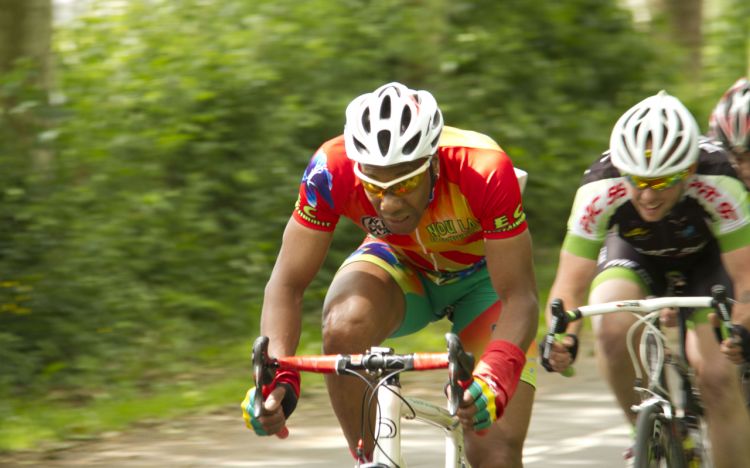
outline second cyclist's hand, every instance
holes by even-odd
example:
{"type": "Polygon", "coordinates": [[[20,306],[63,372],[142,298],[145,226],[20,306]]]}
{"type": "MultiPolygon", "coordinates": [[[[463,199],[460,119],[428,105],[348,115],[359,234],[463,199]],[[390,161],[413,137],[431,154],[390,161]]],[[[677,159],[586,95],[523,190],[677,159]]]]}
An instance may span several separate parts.
{"type": "Polygon", "coordinates": [[[555,340],[552,345],[549,356],[549,364],[554,372],[562,373],[569,369],[572,365],[577,357],[578,345],[578,339],[576,335],[572,334],[565,334],[559,341],[555,340]]]}
{"type": "MultiPolygon", "coordinates": [[[[746,362],[750,362],[750,331],[742,325],[732,324],[732,335],[722,340],[720,345],[722,353],[734,364],[740,365],[746,362]]],[[[722,326],[717,314],[713,313],[708,316],[713,327],[718,329],[722,326]]]]}

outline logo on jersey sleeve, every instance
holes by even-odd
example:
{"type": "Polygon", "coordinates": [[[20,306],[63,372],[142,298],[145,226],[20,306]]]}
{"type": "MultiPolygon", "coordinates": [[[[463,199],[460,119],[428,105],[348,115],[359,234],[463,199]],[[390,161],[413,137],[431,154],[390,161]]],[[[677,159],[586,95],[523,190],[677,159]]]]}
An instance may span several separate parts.
{"type": "Polygon", "coordinates": [[[322,221],[317,218],[317,210],[312,206],[306,204],[302,205],[299,195],[295,203],[295,209],[298,216],[305,221],[313,225],[324,227],[330,227],[332,223],[327,221],[322,221]]]}
{"type": "Polygon", "coordinates": [[[305,194],[308,204],[314,208],[317,207],[319,196],[327,203],[330,208],[334,209],[334,203],[331,191],[333,183],[333,177],[327,166],[327,157],[324,151],[320,150],[313,157],[305,171],[301,182],[305,185],[305,194]]]}
{"type": "Polygon", "coordinates": [[[504,215],[494,219],[494,225],[495,229],[494,232],[504,232],[511,231],[516,228],[520,225],[525,221],[526,217],[525,213],[522,208],[522,206],[519,202],[512,216],[512,219],[508,219],[508,216],[504,215]]]}

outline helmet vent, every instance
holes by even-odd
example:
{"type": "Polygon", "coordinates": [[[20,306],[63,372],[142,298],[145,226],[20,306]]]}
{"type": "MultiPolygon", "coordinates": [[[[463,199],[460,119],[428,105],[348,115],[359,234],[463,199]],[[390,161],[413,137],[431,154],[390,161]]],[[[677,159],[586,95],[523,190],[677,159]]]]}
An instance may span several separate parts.
{"type": "Polygon", "coordinates": [[[680,149],[683,145],[690,144],[684,141],[684,136],[679,136],[681,137],[676,138],[668,153],[667,154],[669,155],[667,159],[669,160],[671,164],[678,164],[687,157],[685,151],[680,151],[680,149]],[[674,156],[677,155],[677,157],[674,156]]]}
{"type": "Polygon", "coordinates": [[[387,156],[390,147],[391,137],[391,132],[387,130],[381,130],[377,135],[377,139],[380,152],[383,157],[387,156]]]}
{"type": "Polygon", "coordinates": [[[368,153],[368,151],[367,149],[358,139],[354,138],[352,139],[357,150],[358,151],[362,153],[368,153]]]}
{"type": "Polygon", "coordinates": [[[400,134],[401,135],[403,135],[405,131],[409,126],[409,123],[410,125],[412,119],[412,115],[411,111],[409,107],[404,107],[404,109],[401,117],[400,134]]]}
{"type": "Polygon", "coordinates": [[[440,113],[438,112],[436,112],[433,117],[431,124],[431,127],[434,129],[438,127],[440,123],[440,113]]]}
{"type": "Polygon", "coordinates": [[[371,132],[370,119],[370,111],[368,107],[364,112],[362,116],[362,126],[367,133],[371,132]]]}
{"type": "Polygon", "coordinates": [[[391,114],[391,100],[390,96],[385,96],[383,99],[380,110],[380,118],[382,119],[386,119],[390,118],[391,114]]]}
{"type": "Polygon", "coordinates": [[[403,154],[410,154],[414,151],[421,139],[421,132],[419,132],[410,139],[404,146],[402,150],[403,154]]]}

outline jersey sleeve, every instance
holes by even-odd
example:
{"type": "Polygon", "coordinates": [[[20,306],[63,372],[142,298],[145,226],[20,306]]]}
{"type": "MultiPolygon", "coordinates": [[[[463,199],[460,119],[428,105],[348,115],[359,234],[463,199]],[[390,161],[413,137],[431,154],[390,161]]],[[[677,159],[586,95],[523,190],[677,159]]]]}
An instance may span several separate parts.
{"type": "Polygon", "coordinates": [[[462,169],[462,190],[480,221],[484,239],[500,239],[514,237],[527,229],[527,223],[522,201],[521,193],[517,177],[509,157],[500,150],[471,149],[474,154],[466,160],[470,167],[462,169]]]}
{"type": "Polygon", "coordinates": [[[750,199],[745,185],[737,178],[724,175],[702,175],[693,178],[688,187],[687,193],[695,198],[710,216],[712,220],[711,229],[719,244],[722,252],[726,252],[750,245],[750,199]]]}
{"type": "Polygon", "coordinates": [[[298,197],[292,217],[303,226],[313,229],[325,231],[333,231],[340,217],[336,209],[333,192],[335,175],[329,166],[328,155],[324,145],[312,157],[305,171],[300,183],[298,197]]]}
{"type": "Polygon", "coordinates": [[[609,222],[615,212],[627,199],[627,190],[623,177],[594,180],[583,185],[577,191],[568,221],[566,235],[562,245],[563,250],[578,256],[591,259],[596,259],[609,227],[609,222]]]}

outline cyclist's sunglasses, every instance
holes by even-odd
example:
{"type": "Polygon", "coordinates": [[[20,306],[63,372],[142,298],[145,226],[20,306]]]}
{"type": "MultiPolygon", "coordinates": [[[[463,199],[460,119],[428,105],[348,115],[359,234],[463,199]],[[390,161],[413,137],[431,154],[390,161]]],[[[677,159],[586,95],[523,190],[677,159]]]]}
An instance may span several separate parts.
{"type": "Polygon", "coordinates": [[[430,156],[423,164],[413,171],[403,176],[387,182],[378,181],[367,176],[362,173],[358,164],[354,164],[354,173],[360,180],[366,192],[376,197],[381,199],[389,192],[394,195],[399,196],[403,196],[415,190],[423,180],[431,163],[432,159],[430,156]]]}
{"type": "Polygon", "coordinates": [[[657,191],[664,190],[673,186],[685,179],[689,172],[689,170],[686,170],[667,176],[652,178],[646,178],[628,174],[626,177],[630,184],[639,190],[644,190],[647,188],[657,191]]]}

